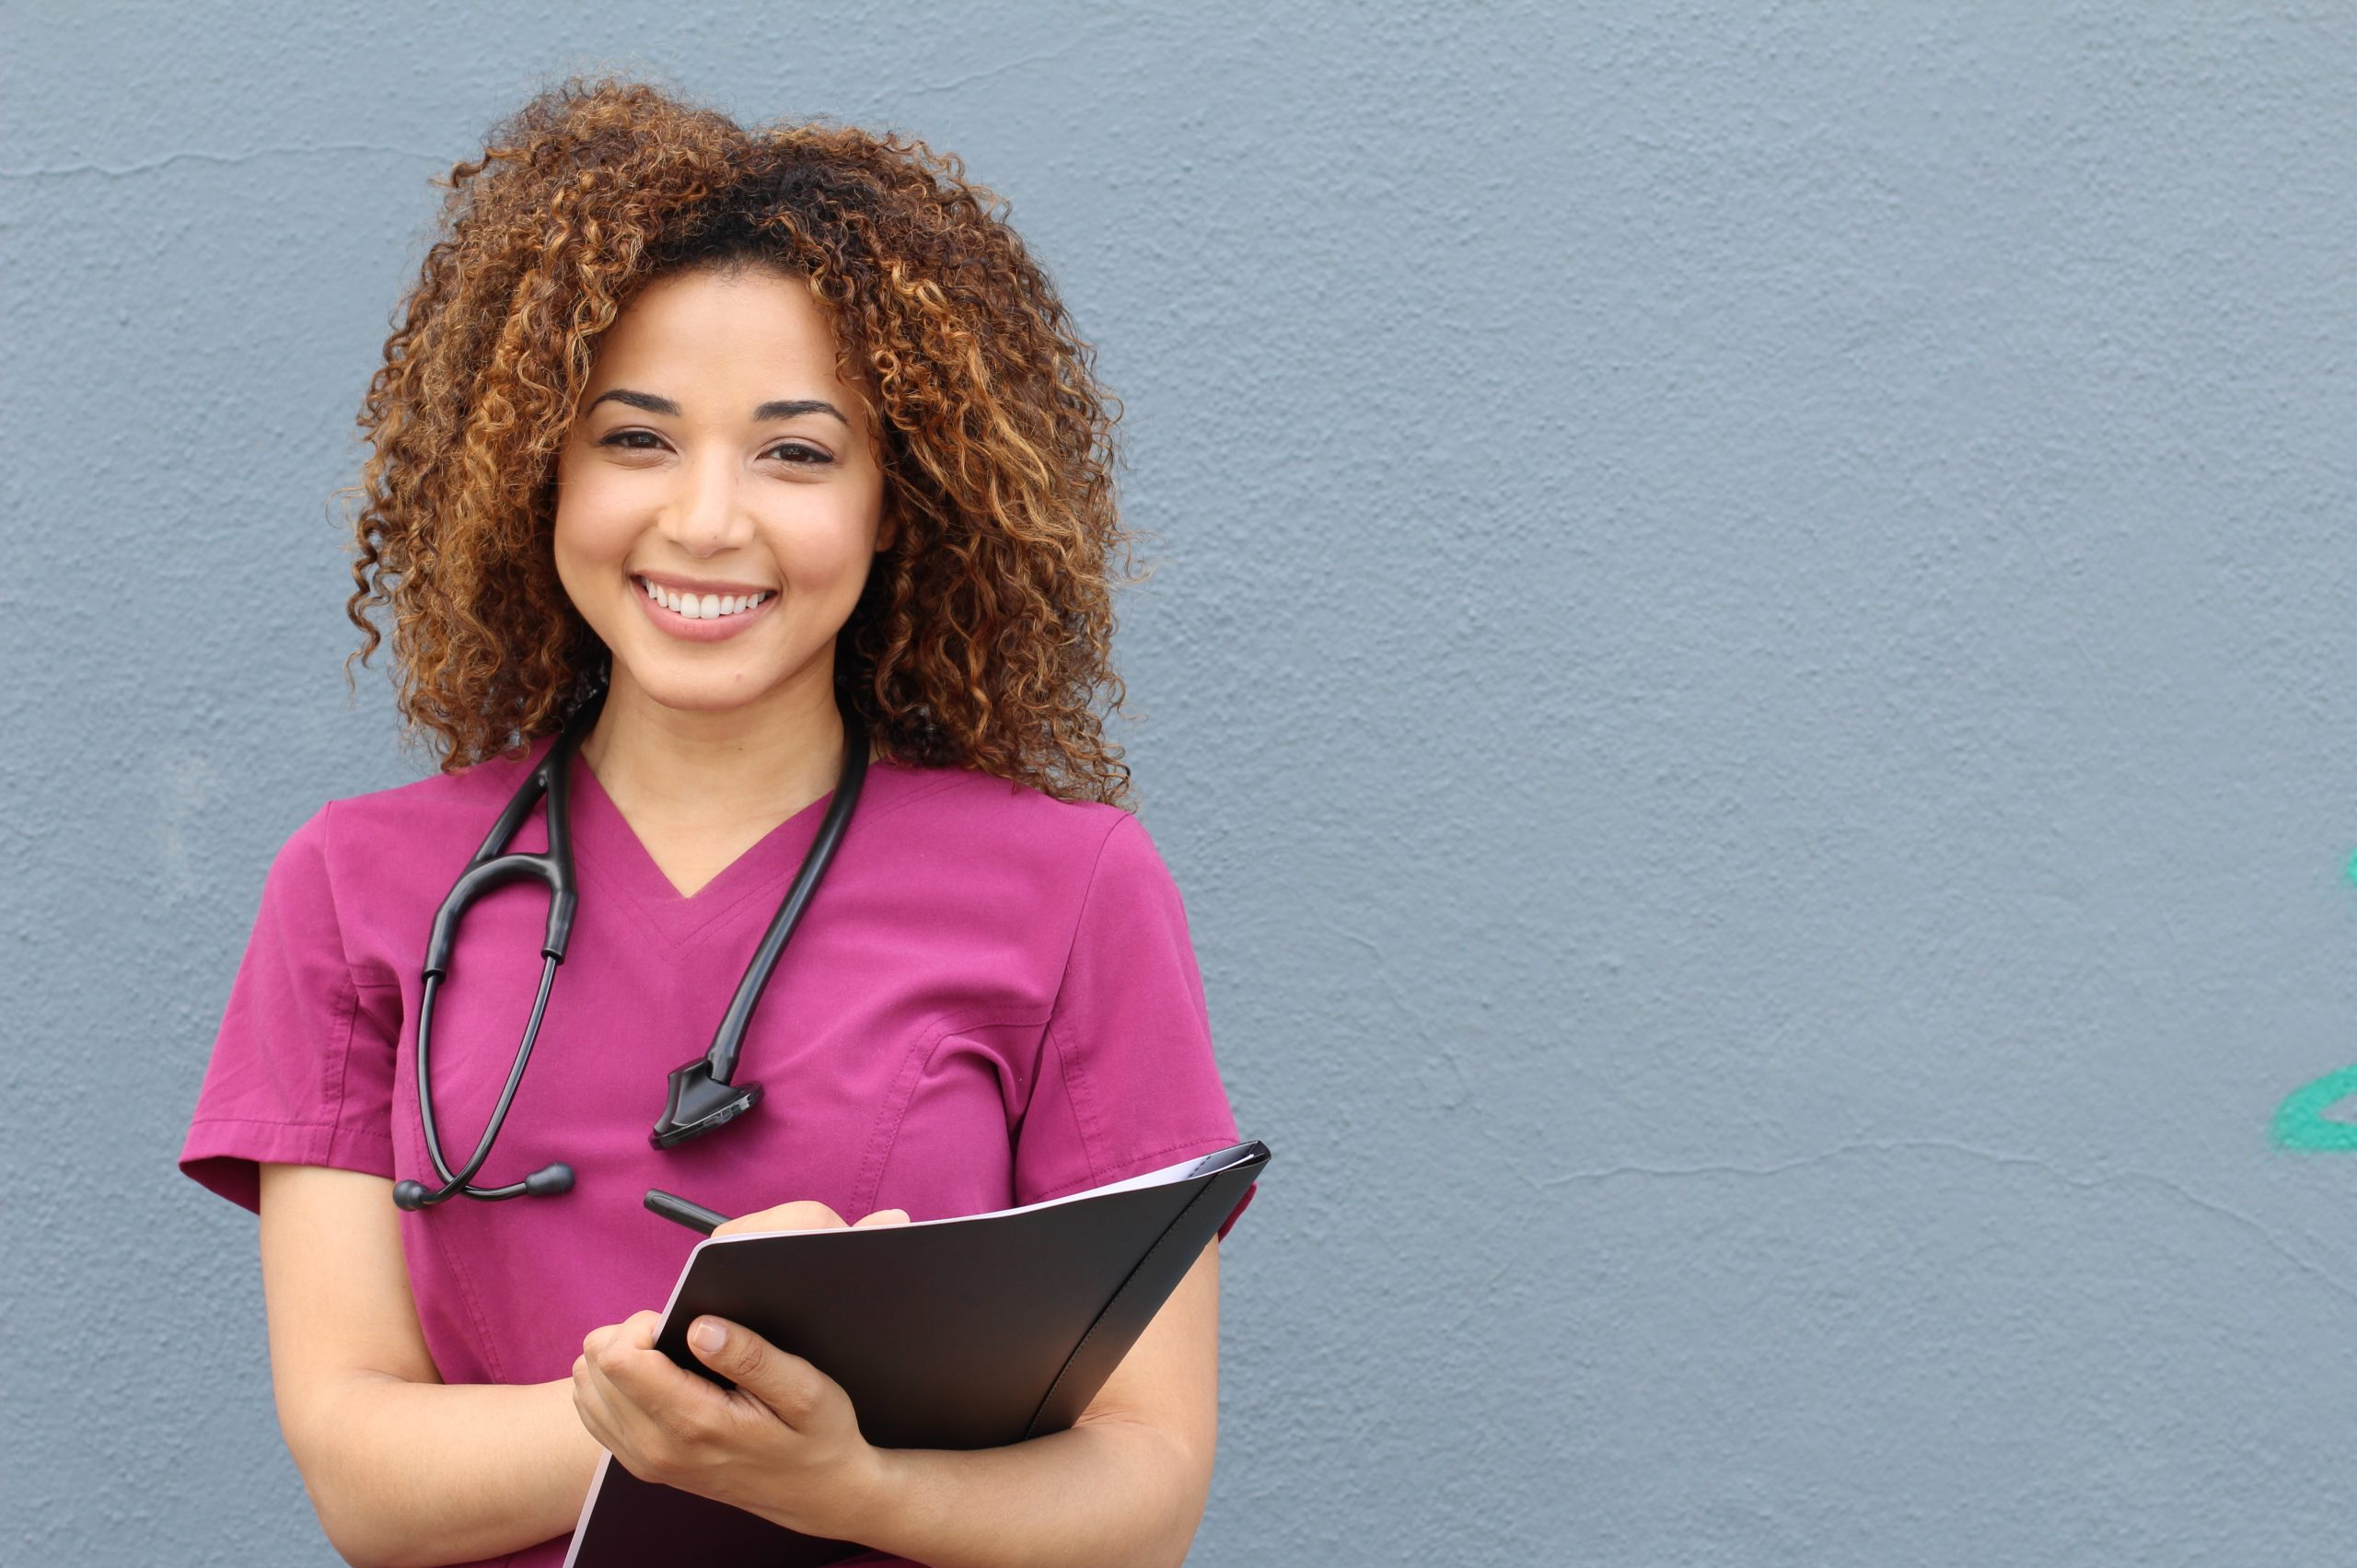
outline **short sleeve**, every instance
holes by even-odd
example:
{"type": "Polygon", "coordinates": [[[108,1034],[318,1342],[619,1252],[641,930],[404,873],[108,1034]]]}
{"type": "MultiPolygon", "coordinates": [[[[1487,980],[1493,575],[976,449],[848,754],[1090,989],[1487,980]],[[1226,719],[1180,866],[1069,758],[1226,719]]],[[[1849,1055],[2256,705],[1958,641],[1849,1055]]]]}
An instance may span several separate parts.
{"type": "MultiPolygon", "coordinates": [[[[1053,1010],[1043,1034],[1036,1081],[1016,1137],[1015,1201],[1027,1204],[1120,1179],[1234,1145],[1240,1141],[1214,1058],[1203,988],[1179,892],[1144,828],[1124,813],[1101,846],[1081,908],[1053,1010]]],[[[1255,1193],[1248,1188],[1219,1229],[1223,1239],[1255,1193]]]]}
{"type": "Polygon", "coordinates": [[[391,1177],[393,1170],[389,1109],[399,992],[378,985],[363,994],[347,962],[329,876],[330,807],[324,807],[286,840],[267,872],[254,925],[232,985],[178,1163],[184,1173],[215,1193],[258,1214],[260,1162],[328,1166],[391,1177]]]}

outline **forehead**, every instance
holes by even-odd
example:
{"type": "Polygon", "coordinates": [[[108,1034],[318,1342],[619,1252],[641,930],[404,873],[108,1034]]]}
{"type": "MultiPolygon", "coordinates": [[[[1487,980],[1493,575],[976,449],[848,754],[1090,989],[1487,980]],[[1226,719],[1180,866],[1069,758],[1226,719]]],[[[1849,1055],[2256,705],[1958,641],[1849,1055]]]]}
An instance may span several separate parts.
{"type": "Polygon", "coordinates": [[[641,287],[598,342],[586,397],[619,385],[671,397],[690,415],[748,411],[761,401],[849,392],[839,377],[836,334],[803,276],[767,266],[749,266],[729,270],[708,266],[660,277],[641,287]]]}

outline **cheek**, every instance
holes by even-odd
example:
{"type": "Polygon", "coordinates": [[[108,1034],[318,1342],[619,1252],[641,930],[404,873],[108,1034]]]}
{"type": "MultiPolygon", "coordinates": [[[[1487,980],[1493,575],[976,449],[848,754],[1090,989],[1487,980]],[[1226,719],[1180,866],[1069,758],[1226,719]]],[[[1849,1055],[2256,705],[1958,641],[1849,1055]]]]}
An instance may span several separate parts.
{"type": "Polygon", "coordinates": [[[604,493],[594,481],[587,483],[561,487],[552,527],[552,551],[558,572],[569,591],[578,591],[582,575],[592,571],[610,571],[624,559],[636,533],[611,494],[604,493]]]}
{"type": "Polygon", "coordinates": [[[877,534],[874,506],[853,501],[807,513],[784,527],[773,547],[791,590],[806,598],[854,599],[872,561],[877,534]]]}

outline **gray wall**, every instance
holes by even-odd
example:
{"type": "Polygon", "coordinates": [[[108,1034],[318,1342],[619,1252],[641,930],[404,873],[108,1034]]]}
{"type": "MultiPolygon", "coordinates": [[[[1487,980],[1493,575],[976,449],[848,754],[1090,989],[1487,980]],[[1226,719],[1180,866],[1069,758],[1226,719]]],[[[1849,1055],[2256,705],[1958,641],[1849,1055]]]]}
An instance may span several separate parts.
{"type": "Polygon", "coordinates": [[[2357,1156],[2270,1135],[2284,1097],[2357,1058],[2357,12],[2334,5],[1322,6],[1277,25],[1247,6],[691,6],[658,29],[640,6],[390,7],[322,23],[298,4],[97,10],[69,32],[12,0],[0,52],[0,965],[6,1388],[0,1556],[41,1562],[330,1562],[273,1424],[251,1221],[176,1175],[174,1156],[271,852],[320,800],[408,779],[379,674],[344,702],[343,556],[328,494],[356,469],[351,420],[447,168],[547,73],[605,64],[658,71],[747,118],[816,112],[919,132],[1007,194],[1128,402],[1129,504],[1163,564],[1123,623],[1145,817],[1188,895],[1238,1117],[1279,1156],[1227,1258],[1221,1469],[1196,1562],[1724,1564],[2268,1563],[2337,1551],[2357,1439],[2357,1156]]]}

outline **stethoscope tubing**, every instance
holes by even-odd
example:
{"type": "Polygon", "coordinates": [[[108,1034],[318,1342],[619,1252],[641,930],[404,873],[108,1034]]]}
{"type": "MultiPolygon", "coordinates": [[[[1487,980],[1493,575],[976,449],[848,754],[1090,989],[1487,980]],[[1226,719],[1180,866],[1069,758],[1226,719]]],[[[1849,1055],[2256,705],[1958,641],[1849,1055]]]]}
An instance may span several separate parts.
{"type": "MultiPolygon", "coordinates": [[[[484,1202],[561,1193],[574,1185],[571,1167],[554,1163],[519,1181],[485,1189],[472,1185],[504,1124],[540,1032],[557,969],[563,959],[577,900],[570,833],[568,784],[570,761],[601,709],[606,691],[602,684],[585,699],[544,757],[524,779],[435,914],[427,943],[416,1038],[415,1066],[422,1132],[439,1188],[409,1179],[395,1185],[395,1202],[405,1211],[424,1209],[460,1194],[484,1202]],[[503,1088],[479,1143],[461,1169],[447,1165],[432,1104],[430,1054],[434,1008],[440,984],[448,976],[459,923],[471,902],[497,886],[519,879],[540,880],[550,890],[550,908],[542,949],[544,965],[531,1013],[503,1088]],[[505,847],[544,796],[549,848],[543,854],[505,853],[505,847]]],[[[854,710],[843,711],[845,759],[829,811],[736,992],[706,1055],[672,1074],[671,1102],[649,1139],[665,1148],[708,1132],[759,1102],[760,1086],[733,1084],[745,1030],[779,958],[844,834],[864,783],[868,737],[854,710]],[[689,1088],[730,1092],[723,1109],[679,1120],[689,1088]]]]}
{"type": "Polygon", "coordinates": [[[745,1030],[777,963],[842,837],[858,796],[865,765],[866,737],[855,719],[846,724],[847,756],[844,780],[840,784],[804,861],[737,986],[706,1059],[714,1076],[723,1080],[733,1079],[745,1030]]]}
{"type": "MultiPolygon", "coordinates": [[[[531,1189],[528,1180],[492,1189],[478,1189],[470,1185],[490,1153],[521,1079],[539,1032],[559,960],[546,957],[532,1011],[509,1074],[478,1145],[463,1169],[454,1174],[446,1164],[435,1126],[430,1093],[420,1094],[421,1121],[429,1156],[444,1186],[429,1191],[425,1203],[440,1202],[458,1191],[484,1201],[498,1201],[524,1195],[531,1189]]],[[[424,981],[416,1049],[416,1069],[423,1084],[429,1074],[431,994],[442,977],[429,973],[424,981]]],[[[562,1167],[569,1186],[570,1167],[562,1167]]]]}
{"type": "Polygon", "coordinates": [[[564,1191],[573,1184],[570,1167],[555,1164],[520,1181],[495,1188],[475,1188],[471,1181],[489,1156],[536,1043],[557,968],[563,960],[577,900],[569,832],[569,768],[572,756],[604,704],[605,688],[601,685],[581,703],[550,749],[517,790],[434,916],[424,967],[415,1056],[421,1125],[430,1161],[442,1185],[429,1190],[421,1183],[396,1184],[396,1202],[404,1209],[423,1209],[461,1193],[483,1201],[502,1201],[540,1191],[564,1191]],[[436,992],[448,974],[459,923],[469,905],[493,889],[518,879],[540,879],[551,893],[543,948],[544,967],[530,1016],[503,1090],[474,1152],[461,1171],[451,1171],[442,1149],[431,1096],[431,1035],[436,992]],[[503,853],[531,810],[545,796],[548,849],[544,854],[503,853]]]}

